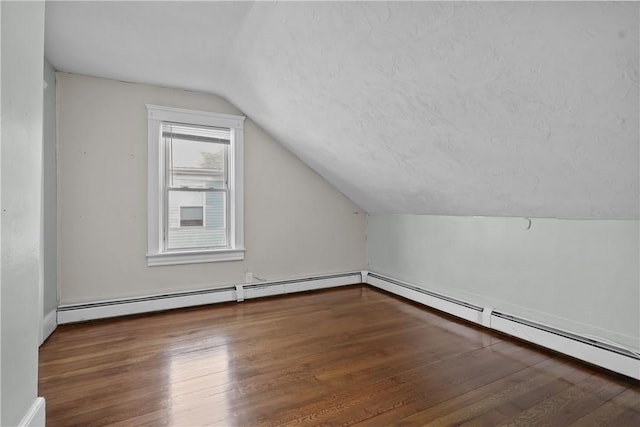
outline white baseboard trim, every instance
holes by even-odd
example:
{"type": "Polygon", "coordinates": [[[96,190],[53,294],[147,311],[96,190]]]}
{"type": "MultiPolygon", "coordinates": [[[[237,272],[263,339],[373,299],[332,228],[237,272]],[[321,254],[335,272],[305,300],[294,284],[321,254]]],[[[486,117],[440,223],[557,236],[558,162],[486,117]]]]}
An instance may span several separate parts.
{"type": "Polygon", "coordinates": [[[235,290],[224,288],[207,290],[158,295],[143,297],[104,301],[83,304],[63,305],[59,306],[57,316],[59,324],[72,323],[134,314],[147,313],[157,311],[217,303],[234,301],[235,290]]]}
{"type": "Polygon", "coordinates": [[[286,280],[274,282],[262,282],[247,284],[243,285],[244,291],[244,298],[248,299],[264,297],[285,294],[330,288],[363,283],[360,272],[351,272],[338,275],[334,275],[297,279],[286,280]]]}
{"type": "Polygon", "coordinates": [[[300,278],[237,284],[225,287],[165,294],[81,304],[63,305],[58,308],[57,315],[57,324],[64,324],[120,316],[217,303],[235,301],[307,291],[362,283],[361,271],[300,278]]]}
{"type": "Polygon", "coordinates": [[[42,326],[40,346],[53,332],[57,326],[57,310],[52,310],[44,316],[42,326]]]}
{"type": "Polygon", "coordinates": [[[640,380],[640,357],[627,350],[565,331],[513,316],[421,288],[415,285],[372,272],[359,271],[302,278],[237,284],[222,288],[208,289],[82,304],[67,305],[59,306],[57,314],[57,324],[61,324],[178,308],[265,297],[355,284],[364,283],[466,320],[553,350],[630,377],[640,380]]]}
{"type": "Polygon", "coordinates": [[[545,325],[499,312],[489,308],[481,307],[424,289],[414,285],[372,272],[368,272],[365,276],[367,284],[469,321],[570,356],[581,360],[636,379],[640,379],[640,356],[623,348],[614,346],[545,325]]]}
{"type": "Polygon", "coordinates": [[[18,425],[18,427],[45,427],[45,419],[46,415],[45,410],[45,399],[42,397],[37,397],[31,406],[18,425]]]}
{"type": "Polygon", "coordinates": [[[490,328],[495,330],[550,349],[633,378],[640,379],[640,360],[623,349],[593,340],[583,338],[565,331],[557,330],[530,322],[512,319],[493,314],[491,318],[490,328]]]}
{"type": "Polygon", "coordinates": [[[453,315],[477,324],[482,324],[482,307],[472,305],[462,301],[424,290],[416,286],[384,276],[369,271],[366,283],[375,287],[408,299],[453,315]]]}

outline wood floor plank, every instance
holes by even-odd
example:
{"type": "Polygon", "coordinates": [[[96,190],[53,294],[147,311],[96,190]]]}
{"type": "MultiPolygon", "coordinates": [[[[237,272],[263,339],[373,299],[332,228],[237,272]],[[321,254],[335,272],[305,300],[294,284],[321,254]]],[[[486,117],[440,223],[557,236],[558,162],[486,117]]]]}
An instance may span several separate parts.
{"type": "MultiPolygon", "coordinates": [[[[518,357],[511,359],[496,358],[493,347],[483,347],[476,350],[454,355],[436,363],[424,365],[393,377],[400,384],[389,393],[382,395],[366,395],[362,401],[355,402],[346,413],[323,414],[322,418],[330,425],[364,423],[370,419],[374,420],[371,425],[383,425],[399,420],[406,409],[414,410],[413,404],[427,405],[437,403],[471,387],[475,388],[501,377],[516,372],[529,364],[544,359],[539,355],[527,349],[520,353],[516,349],[513,354],[518,357]]],[[[511,343],[501,343],[496,345],[505,346],[511,343]]]]}
{"type": "MultiPolygon", "coordinates": [[[[389,422],[393,420],[390,416],[397,419],[406,415],[399,424],[404,425],[423,425],[427,422],[434,426],[443,426],[457,424],[481,414],[490,412],[502,403],[510,401],[513,397],[525,392],[539,385],[544,385],[552,381],[566,381],[568,373],[566,364],[552,359],[545,359],[537,364],[533,364],[510,375],[506,375],[496,380],[474,389],[470,389],[465,383],[463,388],[470,391],[455,394],[452,398],[444,400],[436,404],[432,401],[419,400],[399,411],[384,414],[385,418],[379,417],[373,418],[371,425],[379,424],[385,421],[389,422]]],[[[569,371],[578,378],[582,378],[590,374],[577,370],[569,371]]],[[[567,382],[567,386],[573,383],[567,382]]]]}
{"type": "Polygon", "coordinates": [[[627,380],[505,337],[369,287],[357,286],[228,304],[222,304],[60,326],[40,349],[39,395],[45,396],[48,426],[178,426],[207,425],[221,426],[328,425],[499,425],[639,425],[640,407],[640,384],[627,380]]]}
{"type": "Polygon", "coordinates": [[[620,424],[620,421],[614,421],[619,418],[627,418],[631,423],[635,418],[635,425],[640,425],[640,408],[637,408],[637,405],[640,400],[640,389],[628,389],[613,398],[594,408],[594,410],[583,416],[570,426],[578,427],[582,426],[587,427],[607,426],[610,425],[614,426],[620,424]]]}
{"type": "Polygon", "coordinates": [[[537,425],[544,420],[548,425],[559,426],[566,426],[577,420],[586,412],[590,412],[594,406],[598,406],[604,402],[623,392],[625,387],[613,381],[602,381],[601,375],[593,375],[574,385],[561,391],[521,412],[515,417],[500,425],[505,426],[537,425]]]}

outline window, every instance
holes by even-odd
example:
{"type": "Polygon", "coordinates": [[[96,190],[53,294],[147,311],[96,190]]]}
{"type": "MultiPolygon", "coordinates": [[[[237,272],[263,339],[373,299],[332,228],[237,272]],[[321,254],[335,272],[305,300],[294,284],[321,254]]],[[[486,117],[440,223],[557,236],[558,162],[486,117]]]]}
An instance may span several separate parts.
{"type": "Polygon", "coordinates": [[[204,226],[203,206],[180,206],[180,228],[187,227],[200,226],[200,227],[204,226]]]}
{"type": "Polygon", "coordinates": [[[148,116],[148,266],[161,265],[238,260],[244,259],[242,160],[244,117],[157,106],[147,104],[148,116]]]}

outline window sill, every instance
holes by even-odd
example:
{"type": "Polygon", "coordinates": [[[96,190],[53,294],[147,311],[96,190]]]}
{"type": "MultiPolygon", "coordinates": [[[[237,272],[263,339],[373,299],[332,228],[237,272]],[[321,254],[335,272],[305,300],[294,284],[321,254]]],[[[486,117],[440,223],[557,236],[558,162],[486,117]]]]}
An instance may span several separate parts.
{"type": "Polygon", "coordinates": [[[224,249],[222,250],[198,251],[180,251],[151,254],[147,254],[147,266],[153,266],[174,265],[215,262],[232,261],[236,261],[243,260],[245,249],[224,249]]]}

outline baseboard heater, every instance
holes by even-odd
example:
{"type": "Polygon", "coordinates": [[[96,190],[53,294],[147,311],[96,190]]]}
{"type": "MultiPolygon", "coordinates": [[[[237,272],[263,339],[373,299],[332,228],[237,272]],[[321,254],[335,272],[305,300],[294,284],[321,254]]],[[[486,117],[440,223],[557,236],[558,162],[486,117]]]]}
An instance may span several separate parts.
{"type": "Polygon", "coordinates": [[[375,273],[369,272],[366,275],[366,283],[389,292],[442,311],[475,323],[482,324],[483,307],[479,306],[454,298],[436,293],[417,286],[375,273]]]}
{"type": "Polygon", "coordinates": [[[126,315],[143,313],[224,302],[241,301],[248,299],[321,289],[362,283],[361,271],[300,278],[237,284],[207,289],[170,293],[81,304],[61,305],[57,311],[57,324],[71,323],[126,315]]]}
{"type": "Polygon", "coordinates": [[[507,321],[517,323],[565,338],[570,339],[605,350],[617,353],[624,356],[630,357],[637,360],[640,360],[640,356],[629,350],[624,348],[614,346],[610,344],[598,341],[594,339],[583,337],[579,335],[544,325],[514,316],[499,312],[493,310],[492,316],[503,319],[507,321]]]}
{"type": "Polygon", "coordinates": [[[373,286],[466,320],[573,357],[627,376],[640,380],[640,354],[625,348],[582,336],[488,308],[481,307],[470,303],[418,287],[414,285],[372,272],[368,272],[365,276],[367,283],[373,286]]]}
{"type": "Polygon", "coordinates": [[[409,283],[371,272],[360,271],[292,279],[238,284],[209,289],[162,294],[144,297],[113,300],[82,304],[64,305],[59,307],[57,313],[57,324],[62,324],[104,318],[224,302],[228,302],[363,283],[364,283],[466,320],[573,357],[630,377],[640,380],[640,355],[636,352],[617,346],[562,330],[434,292],[409,283]]]}

